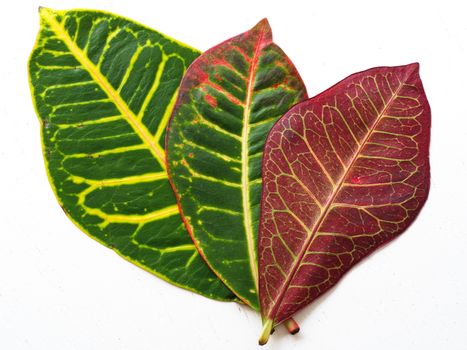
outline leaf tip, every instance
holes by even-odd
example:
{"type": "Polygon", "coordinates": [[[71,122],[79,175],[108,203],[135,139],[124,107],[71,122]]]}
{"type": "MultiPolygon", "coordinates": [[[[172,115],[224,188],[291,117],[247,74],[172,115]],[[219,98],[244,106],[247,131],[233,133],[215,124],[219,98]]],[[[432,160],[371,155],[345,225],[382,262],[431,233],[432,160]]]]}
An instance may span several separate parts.
{"type": "Polygon", "coordinates": [[[415,72],[418,72],[419,70],[420,64],[418,62],[415,62],[411,63],[407,65],[406,66],[407,70],[415,72]]]}
{"type": "Polygon", "coordinates": [[[402,79],[409,79],[416,78],[419,74],[419,68],[420,66],[418,62],[414,62],[409,64],[400,66],[398,67],[394,67],[404,78],[402,79]]]}
{"type": "Polygon", "coordinates": [[[270,29],[270,25],[268,20],[266,17],[264,18],[258,22],[257,26],[259,26],[270,29]]]}
{"type": "Polygon", "coordinates": [[[50,9],[42,6],[38,6],[38,10],[39,14],[43,14],[51,11],[50,9]]]}
{"type": "Polygon", "coordinates": [[[258,342],[260,346],[261,345],[265,345],[268,342],[269,338],[270,335],[273,329],[273,320],[271,319],[267,319],[263,324],[263,329],[258,342]]]}
{"type": "Polygon", "coordinates": [[[54,12],[52,9],[46,7],[40,6],[38,8],[39,16],[44,19],[52,16],[54,12]]]}
{"type": "Polygon", "coordinates": [[[261,33],[263,40],[268,41],[272,41],[272,30],[270,26],[269,22],[267,18],[264,18],[256,24],[252,29],[253,32],[261,33]]]}

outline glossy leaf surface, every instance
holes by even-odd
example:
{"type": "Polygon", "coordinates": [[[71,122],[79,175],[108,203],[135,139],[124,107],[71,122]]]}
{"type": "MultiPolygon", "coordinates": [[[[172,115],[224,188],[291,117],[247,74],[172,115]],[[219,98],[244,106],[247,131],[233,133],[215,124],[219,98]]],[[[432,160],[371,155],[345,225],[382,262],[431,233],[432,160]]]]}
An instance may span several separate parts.
{"type": "Polygon", "coordinates": [[[106,13],[93,11],[54,11],[41,8],[41,29],[29,63],[30,82],[36,109],[41,123],[44,156],[51,184],[60,203],[66,213],[82,230],[126,259],[174,284],[215,299],[230,300],[234,296],[217,278],[202,260],[185,229],[166,172],[164,148],[165,127],[175,102],[179,83],[189,64],[198,56],[199,52],[161,34],[121,17],[106,13]]]}
{"type": "Polygon", "coordinates": [[[292,108],[272,129],[267,140],[264,153],[262,210],[259,237],[259,261],[261,309],[265,322],[264,343],[269,333],[266,328],[282,322],[304,306],[313,301],[337,282],[346,271],[377,248],[403,232],[413,221],[426,200],[429,189],[429,164],[430,110],[418,72],[418,63],[405,66],[376,68],[352,75],[319,95],[292,108]]]}
{"type": "Polygon", "coordinates": [[[272,33],[267,21],[263,20],[251,30],[233,38],[205,52],[191,65],[182,81],[180,92],[168,129],[166,150],[168,155],[169,174],[178,198],[185,223],[199,250],[216,273],[242,300],[253,308],[258,309],[257,282],[257,232],[261,191],[261,158],[266,135],[276,120],[292,106],[306,97],[305,87],[294,66],[281,49],[272,42],[272,33]]]}

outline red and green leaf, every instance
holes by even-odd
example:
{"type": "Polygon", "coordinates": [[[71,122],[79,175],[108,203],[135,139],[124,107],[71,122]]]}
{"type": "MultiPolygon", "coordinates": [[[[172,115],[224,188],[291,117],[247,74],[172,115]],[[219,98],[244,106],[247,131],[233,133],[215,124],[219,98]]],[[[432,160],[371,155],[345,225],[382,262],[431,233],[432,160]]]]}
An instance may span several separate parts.
{"type": "Polygon", "coordinates": [[[418,72],[418,63],[405,66],[375,68],[352,75],[319,95],[294,107],[282,117],[272,129],[266,141],[263,164],[263,189],[259,238],[259,289],[264,328],[260,343],[266,343],[271,327],[282,322],[336,284],[343,274],[359,261],[379,247],[402,233],[414,220],[426,200],[429,189],[429,166],[430,110],[418,72]]]}
{"type": "Polygon", "coordinates": [[[258,309],[257,235],[261,189],[261,163],[263,147],[267,134],[276,121],[293,105],[306,98],[305,86],[293,64],[279,47],[272,42],[272,33],[267,21],[263,20],[251,30],[224,42],[204,53],[191,64],[182,81],[178,98],[172,114],[167,133],[166,146],[169,176],[174,187],[185,223],[199,251],[219,277],[236,295],[253,308],[258,309]]]}

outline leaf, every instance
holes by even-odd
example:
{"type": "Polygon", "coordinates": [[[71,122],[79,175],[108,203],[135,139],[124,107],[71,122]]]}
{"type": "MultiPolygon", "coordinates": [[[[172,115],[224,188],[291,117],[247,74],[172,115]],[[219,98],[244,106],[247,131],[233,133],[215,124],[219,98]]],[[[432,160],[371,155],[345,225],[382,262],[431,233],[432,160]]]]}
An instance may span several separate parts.
{"type": "Polygon", "coordinates": [[[126,259],[171,283],[214,299],[231,300],[235,297],[210,270],[199,256],[183,225],[174,196],[169,183],[165,165],[164,140],[165,127],[175,101],[179,83],[188,65],[198,56],[199,52],[161,34],[121,17],[107,13],[81,10],[57,11],[41,8],[41,29],[29,63],[31,89],[37,113],[41,122],[44,157],[50,181],[58,200],[66,213],[79,228],[126,259]]]}
{"type": "Polygon", "coordinates": [[[182,81],[179,96],[168,127],[166,149],[168,156],[169,175],[178,199],[186,226],[201,254],[223,282],[241,299],[254,309],[258,309],[257,282],[257,233],[261,187],[261,158],[266,135],[276,120],[294,104],[306,98],[305,87],[295,67],[279,47],[272,42],[272,34],[267,20],[263,20],[251,30],[224,42],[204,53],[192,63],[182,81]]]}
{"type": "Polygon", "coordinates": [[[263,190],[259,239],[260,301],[265,328],[260,341],[265,343],[269,334],[269,328],[283,321],[328,290],[356,263],[382,245],[402,233],[413,221],[426,200],[429,188],[429,164],[430,110],[418,72],[418,63],[405,66],[376,68],[352,75],[319,95],[294,107],[282,117],[272,129],[266,141],[263,164],[263,190]]]}

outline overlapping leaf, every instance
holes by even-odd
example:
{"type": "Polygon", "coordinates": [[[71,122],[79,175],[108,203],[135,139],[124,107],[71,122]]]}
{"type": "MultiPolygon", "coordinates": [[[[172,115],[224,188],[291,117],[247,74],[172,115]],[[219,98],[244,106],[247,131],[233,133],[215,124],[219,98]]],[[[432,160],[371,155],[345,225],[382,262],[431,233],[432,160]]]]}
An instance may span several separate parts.
{"type": "Polygon", "coordinates": [[[376,68],[352,75],[321,94],[292,108],[272,129],[265,146],[263,166],[263,190],[259,245],[260,298],[265,327],[260,342],[265,343],[273,325],[280,323],[333,286],[348,269],[377,248],[403,232],[415,218],[427,198],[429,187],[429,166],[430,110],[418,73],[418,63],[406,66],[376,68]]]}
{"type": "Polygon", "coordinates": [[[41,29],[29,63],[31,87],[36,109],[41,122],[44,157],[52,186],[61,205],[70,218],[86,233],[134,263],[172,283],[215,299],[232,300],[233,295],[212,272],[200,257],[185,229],[166,173],[164,146],[165,127],[175,101],[179,83],[189,64],[199,55],[197,51],[140,25],[115,15],[93,11],[55,11],[41,9],[41,29]]]}
{"type": "Polygon", "coordinates": [[[180,92],[168,129],[167,144],[169,174],[178,198],[185,223],[199,250],[216,273],[244,302],[257,310],[258,306],[257,285],[258,281],[257,266],[257,233],[261,184],[261,158],[266,135],[276,120],[294,104],[306,98],[305,87],[293,65],[280,48],[272,42],[272,34],[267,21],[263,20],[251,30],[210,49],[193,62],[182,81],[180,92]]]}

